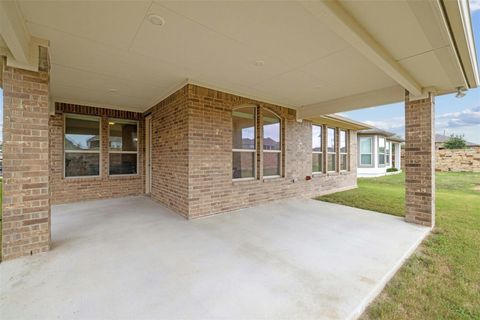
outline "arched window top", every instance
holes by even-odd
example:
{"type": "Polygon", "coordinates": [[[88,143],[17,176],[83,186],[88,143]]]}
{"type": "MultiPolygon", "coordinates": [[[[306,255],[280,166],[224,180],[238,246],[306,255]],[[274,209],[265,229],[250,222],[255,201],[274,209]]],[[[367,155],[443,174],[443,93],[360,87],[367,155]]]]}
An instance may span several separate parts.
{"type": "Polygon", "coordinates": [[[263,150],[281,150],[281,118],[276,114],[272,111],[267,109],[262,109],[263,119],[263,150]]]}

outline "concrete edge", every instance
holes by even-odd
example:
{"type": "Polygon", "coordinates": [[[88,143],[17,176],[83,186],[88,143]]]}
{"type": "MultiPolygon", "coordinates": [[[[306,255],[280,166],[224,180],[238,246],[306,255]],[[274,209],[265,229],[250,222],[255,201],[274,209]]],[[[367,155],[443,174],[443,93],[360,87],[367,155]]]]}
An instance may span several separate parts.
{"type": "Polygon", "coordinates": [[[418,247],[426,238],[431,232],[432,228],[426,228],[422,235],[407,251],[393,267],[381,280],[367,295],[361,302],[349,315],[346,319],[349,320],[354,320],[359,318],[364,312],[367,308],[383,290],[389,282],[416,250],[418,247]]]}

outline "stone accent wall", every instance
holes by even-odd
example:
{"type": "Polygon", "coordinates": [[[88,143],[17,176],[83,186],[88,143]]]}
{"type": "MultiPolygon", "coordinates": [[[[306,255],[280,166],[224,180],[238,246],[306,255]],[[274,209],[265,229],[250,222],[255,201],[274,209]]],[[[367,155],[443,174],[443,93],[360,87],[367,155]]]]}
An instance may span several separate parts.
{"type": "Polygon", "coordinates": [[[148,111],[145,115],[151,114],[152,118],[152,146],[151,150],[152,154],[151,159],[152,182],[151,195],[153,199],[167,206],[183,216],[188,217],[188,205],[189,201],[188,190],[188,132],[189,128],[188,117],[188,87],[184,87],[161,102],[148,111]]]}
{"type": "MultiPolygon", "coordinates": [[[[193,85],[188,85],[189,104],[188,113],[188,189],[189,203],[188,218],[194,218],[249,207],[270,201],[294,197],[311,197],[356,187],[356,132],[350,130],[350,171],[322,174],[307,180],[312,174],[311,131],[311,125],[309,121],[297,122],[294,110],[289,109],[193,85]],[[232,109],[242,105],[254,105],[260,108],[266,108],[281,116],[283,129],[283,157],[284,169],[282,178],[263,179],[261,167],[262,152],[259,153],[257,169],[258,175],[257,179],[248,181],[232,181],[232,109]]],[[[257,131],[257,139],[262,138],[261,125],[257,131]]],[[[256,119],[261,123],[261,116],[256,119]]]]}
{"type": "Polygon", "coordinates": [[[405,150],[405,171],[406,175],[405,179],[406,189],[406,221],[434,227],[435,222],[435,148],[434,141],[435,137],[434,112],[434,99],[433,94],[429,94],[428,98],[411,101],[408,92],[406,92],[405,101],[405,131],[406,135],[405,150]]]}
{"type": "Polygon", "coordinates": [[[88,106],[60,103],[56,103],[54,115],[50,116],[49,127],[50,137],[49,141],[50,145],[50,177],[51,203],[55,204],[97,199],[140,195],[144,193],[144,124],[142,114],[133,112],[92,107],[88,106]],[[64,113],[68,113],[97,116],[101,117],[101,130],[100,177],[64,178],[64,113]],[[138,151],[139,156],[137,166],[138,174],[132,176],[128,175],[124,176],[109,176],[109,144],[109,125],[108,123],[111,118],[118,119],[124,119],[135,120],[139,122],[138,151]]]}
{"type": "Polygon", "coordinates": [[[475,148],[463,149],[448,150],[450,149],[436,150],[436,171],[449,172],[447,171],[460,172],[480,172],[480,146],[475,148]]]}
{"type": "Polygon", "coordinates": [[[2,71],[4,125],[3,130],[3,184],[2,259],[6,260],[49,250],[50,244],[50,210],[49,187],[49,145],[48,141],[49,101],[49,78],[48,67],[38,72],[28,71],[4,66],[2,71]]]}

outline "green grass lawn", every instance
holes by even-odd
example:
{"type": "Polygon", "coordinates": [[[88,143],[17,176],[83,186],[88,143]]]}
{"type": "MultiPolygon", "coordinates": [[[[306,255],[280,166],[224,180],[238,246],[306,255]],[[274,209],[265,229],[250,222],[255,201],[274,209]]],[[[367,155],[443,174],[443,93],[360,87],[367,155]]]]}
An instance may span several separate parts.
{"type": "MultiPolygon", "coordinates": [[[[393,278],[384,290],[364,313],[361,319],[480,319],[480,173],[436,173],[436,227],[429,236],[393,278]]],[[[404,173],[380,178],[358,179],[359,188],[320,197],[319,200],[337,203],[399,216],[404,216],[404,173]]]]}

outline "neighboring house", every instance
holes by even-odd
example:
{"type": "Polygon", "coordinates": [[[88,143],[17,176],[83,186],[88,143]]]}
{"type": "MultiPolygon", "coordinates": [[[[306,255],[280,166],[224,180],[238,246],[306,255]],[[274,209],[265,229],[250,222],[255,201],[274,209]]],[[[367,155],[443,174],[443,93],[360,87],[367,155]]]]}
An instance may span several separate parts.
{"type": "MultiPolygon", "coordinates": [[[[94,2],[0,1],[0,75],[4,98],[4,184],[9,186],[4,191],[2,240],[2,259],[8,259],[50,250],[51,233],[51,205],[103,198],[146,196],[188,219],[197,218],[293,197],[311,197],[357,187],[357,130],[368,129],[364,125],[332,114],[401,101],[405,102],[406,152],[406,221],[434,226],[433,117],[434,96],[476,87],[479,81],[468,7],[456,1],[443,1],[441,5],[430,5],[420,1],[390,1],[383,3],[352,1],[280,2],[188,2],[100,1],[94,2]]],[[[369,156],[373,164],[380,158],[373,150],[369,156]]],[[[370,147],[376,149],[376,138],[370,147]]]]}
{"type": "MultiPolygon", "coordinates": [[[[436,133],[438,134],[435,134],[435,147],[438,151],[439,150],[445,149],[444,144],[448,139],[449,141],[450,136],[448,136],[440,134],[436,133]]],[[[480,147],[480,145],[476,143],[466,141],[466,148],[473,148],[480,147]]]]}
{"type": "Polygon", "coordinates": [[[398,170],[390,173],[399,173],[401,170],[401,145],[404,141],[403,139],[390,132],[376,128],[372,128],[370,129],[362,130],[357,133],[358,137],[358,162],[357,177],[373,177],[382,176],[388,174],[387,169],[391,168],[395,168],[398,170]]]}

